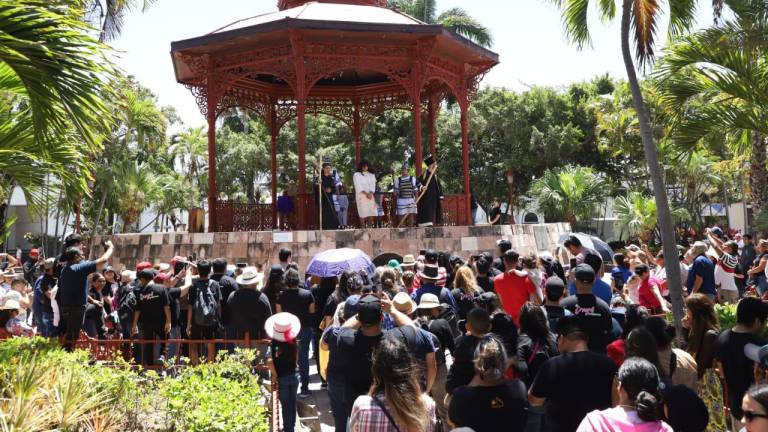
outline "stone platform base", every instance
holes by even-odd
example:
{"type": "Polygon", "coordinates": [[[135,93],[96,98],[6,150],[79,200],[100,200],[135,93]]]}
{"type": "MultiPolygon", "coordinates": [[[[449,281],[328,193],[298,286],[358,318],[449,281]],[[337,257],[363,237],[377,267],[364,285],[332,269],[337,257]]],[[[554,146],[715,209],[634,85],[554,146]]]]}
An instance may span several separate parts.
{"type": "Polygon", "coordinates": [[[416,254],[422,249],[434,249],[440,251],[448,251],[465,259],[471,255],[494,250],[496,241],[502,238],[510,240],[514,249],[521,253],[553,250],[561,234],[571,231],[567,223],[489,226],[461,226],[418,228],[384,228],[380,229],[325,231],[198,233],[194,234],[182,233],[124,234],[108,236],[97,236],[93,244],[100,244],[102,239],[111,239],[117,246],[111,264],[117,268],[134,268],[138,261],[167,262],[174,256],[193,256],[199,259],[206,258],[225,257],[230,264],[241,262],[266,264],[276,262],[280,248],[292,249],[294,260],[304,269],[314,255],[325,250],[344,247],[360,248],[373,258],[381,253],[416,254]]]}

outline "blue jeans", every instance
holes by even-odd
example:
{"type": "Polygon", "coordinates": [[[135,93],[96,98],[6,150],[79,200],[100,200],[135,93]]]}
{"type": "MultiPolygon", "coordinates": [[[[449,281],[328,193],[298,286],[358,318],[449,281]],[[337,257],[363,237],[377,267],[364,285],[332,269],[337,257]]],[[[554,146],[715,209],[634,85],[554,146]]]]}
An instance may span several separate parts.
{"type": "MultiPolygon", "coordinates": [[[[169,343],[168,348],[167,359],[173,359],[175,364],[175,359],[178,354],[179,350],[179,343],[169,343]]],[[[181,339],[181,330],[179,326],[172,326],[169,335],[169,339],[181,339]]]]}
{"type": "Polygon", "coordinates": [[[278,396],[281,406],[282,419],[284,432],[294,432],[297,413],[297,393],[299,381],[299,378],[297,374],[289,375],[278,377],[278,396]]]}
{"type": "Polygon", "coordinates": [[[313,335],[312,328],[308,326],[301,328],[298,336],[299,350],[298,363],[302,389],[308,389],[309,379],[309,350],[313,335]]]}
{"type": "Polygon", "coordinates": [[[346,432],[347,421],[351,413],[351,405],[347,397],[347,392],[345,382],[343,379],[328,377],[328,385],[327,389],[336,432],[346,432]]]}
{"type": "Polygon", "coordinates": [[[768,282],[766,279],[765,275],[760,274],[756,279],[756,290],[759,296],[762,296],[767,290],[768,292],[768,282]]]}
{"type": "Polygon", "coordinates": [[[53,323],[53,313],[42,312],[40,318],[40,329],[42,337],[52,337],[56,336],[55,329],[53,323]]]}

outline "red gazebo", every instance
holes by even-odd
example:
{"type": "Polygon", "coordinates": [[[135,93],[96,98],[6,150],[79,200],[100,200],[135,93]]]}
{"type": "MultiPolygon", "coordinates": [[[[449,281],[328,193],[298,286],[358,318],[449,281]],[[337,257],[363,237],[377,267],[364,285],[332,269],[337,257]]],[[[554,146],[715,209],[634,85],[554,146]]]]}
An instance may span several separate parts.
{"type": "Polygon", "coordinates": [[[453,223],[466,224],[470,223],[468,126],[467,121],[468,108],[485,73],[498,63],[498,55],[438,25],[429,25],[397,11],[386,8],[386,0],[278,0],[279,11],[237,21],[203,36],[171,43],[172,57],[177,81],[191,90],[208,122],[208,181],[209,231],[226,231],[272,229],[276,221],[274,205],[239,205],[217,199],[215,145],[215,125],[217,117],[229,109],[237,107],[254,111],[264,119],[271,132],[271,191],[274,203],[277,196],[276,142],[280,128],[294,117],[297,121],[298,193],[295,198],[298,219],[295,228],[312,228],[316,223],[308,209],[314,206],[306,185],[305,118],[306,114],[326,114],[342,120],[353,131],[356,161],[361,160],[361,133],[366,124],[386,110],[403,108],[413,112],[416,171],[420,174],[422,162],[422,116],[426,117],[430,133],[430,152],[435,153],[435,119],[441,100],[452,94],[461,110],[464,194],[446,197],[443,205],[453,216],[453,223]]]}

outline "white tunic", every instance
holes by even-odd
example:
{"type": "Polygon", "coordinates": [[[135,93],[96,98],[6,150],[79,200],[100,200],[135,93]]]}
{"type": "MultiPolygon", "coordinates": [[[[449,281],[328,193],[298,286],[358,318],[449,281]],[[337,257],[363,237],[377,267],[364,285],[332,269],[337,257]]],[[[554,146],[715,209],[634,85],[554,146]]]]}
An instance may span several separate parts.
{"type": "Polygon", "coordinates": [[[374,196],[370,199],[365,196],[364,192],[374,193],[376,188],[376,180],[375,175],[367,172],[356,172],[353,177],[358,214],[360,218],[378,217],[377,205],[374,196]]]}

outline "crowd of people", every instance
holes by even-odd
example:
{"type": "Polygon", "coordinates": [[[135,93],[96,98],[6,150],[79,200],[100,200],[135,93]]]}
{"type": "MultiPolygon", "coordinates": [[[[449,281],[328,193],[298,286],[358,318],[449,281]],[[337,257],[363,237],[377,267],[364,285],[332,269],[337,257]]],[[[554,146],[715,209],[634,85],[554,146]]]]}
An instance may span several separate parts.
{"type": "Polygon", "coordinates": [[[550,253],[519,255],[508,240],[499,240],[495,251],[464,258],[427,249],[375,269],[347,271],[336,277],[319,278],[303,273],[286,248],[280,251],[277,262],[256,266],[229,263],[221,258],[194,261],[183,257],[139,263],[134,269],[118,271],[108,265],[115,246],[106,241],[103,253],[94,260],[85,260],[83,239],[77,233],[67,237],[62,255],[46,259],[33,249],[26,260],[0,253],[6,267],[0,287],[0,337],[29,336],[59,337],[66,349],[72,349],[83,331],[91,338],[119,338],[138,364],[160,367],[178,356],[188,356],[192,364],[215,359],[217,352],[230,351],[249,340],[277,379],[284,431],[296,431],[297,398],[309,396],[310,362],[313,356],[329,399],[336,430],[359,432],[399,431],[422,432],[455,430],[492,431],[742,431],[768,431],[768,390],[763,386],[768,348],[762,336],[768,315],[768,306],[761,297],[766,291],[765,268],[768,261],[768,240],[753,246],[748,235],[730,238],[716,227],[671,261],[641,245],[630,245],[613,257],[613,266],[574,236],[566,239],[567,266],[550,253]],[[679,265],[684,275],[685,334],[679,336],[665,314],[670,310],[665,265],[679,265]],[[736,325],[721,329],[715,304],[736,304],[736,325]],[[272,341],[268,351],[256,342],[266,337],[272,341]]]}

